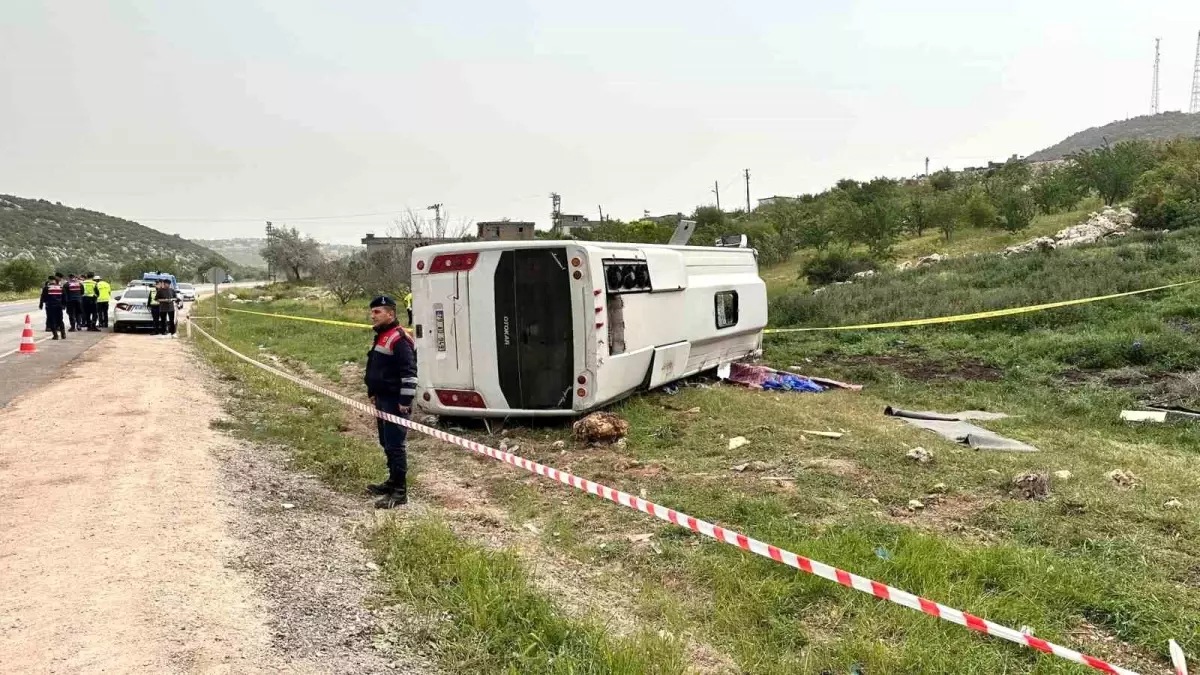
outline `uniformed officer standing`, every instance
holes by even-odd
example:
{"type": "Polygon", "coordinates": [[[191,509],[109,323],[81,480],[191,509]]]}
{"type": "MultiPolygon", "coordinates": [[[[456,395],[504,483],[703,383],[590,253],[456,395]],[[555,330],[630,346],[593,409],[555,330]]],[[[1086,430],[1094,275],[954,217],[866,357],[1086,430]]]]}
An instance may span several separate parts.
{"type": "Polygon", "coordinates": [[[410,289],[406,294],[404,299],[407,312],[408,326],[413,327],[413,295],[410,289]]]}
{"type": "MultiPolygon", "coordinates": [[[[398,322],[396,302],[390,296],[379,296],[370,302],[370,314],[375,336],[367,358],[365,381],[370,398],[378,411],[406,418],[411,414],[411,408],[417,385],[417,355],[413,339],[398,322]]],[[[388,465],[389,477],[382,483],[368,486],[366,491],[381,498],[375,502],[376,508],[390,509],[407,503],[406,480],[407,467],[406,450],[407,429],[401,425],[377,419],[379,441],[384,450],[388,465]]]]}
{"type": "Polygon", "coordinates": [[[111,299],[111,287],[110,283],[99,275],[95,275],[94,280],[96,281],[97,295],[97,306],[98,324],[100,328],[107,328],[109,325],[109,307],[111,299]]]}
{"type": "Polygon", "coordinates": [[[66,332],[63,320],[64,293],[63,288],[54,276],[50,276],[43,289],[39,303],[39,309],[45,309],[48,329],[53,333],[53,340],[66,339],[66,332]]]}
{"type": "Polygon", "coordinates": [[[70,323],[70,332],[74,332],[83,326],[82,309],[83,286],[74,273],[72,273],[64,287],[65,304],[70,323]]]}
{"type": "Polygon", "coordinates": [[[96,282],[94,273],[88,271],[81,282],[83,287],[82,304],[82,327],[86,327],[87,331],[98,332],[97,321],[97,309],[96,305],[98,295],[96,282]]]}

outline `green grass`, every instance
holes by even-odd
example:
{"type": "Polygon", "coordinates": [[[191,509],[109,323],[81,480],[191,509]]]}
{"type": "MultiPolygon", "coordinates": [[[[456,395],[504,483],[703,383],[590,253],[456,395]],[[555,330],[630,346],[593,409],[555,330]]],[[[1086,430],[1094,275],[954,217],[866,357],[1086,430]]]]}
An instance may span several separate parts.
{"type": "MultiPolygon", "coordinates": [[[[614,408],[633,425],[626,448],[595,450],[573,446],[566,426],[516,428],[508,434],[524,456],[657,501],[805,555],[1014,627],[1029,624],[1039,636],[1144,672],[1165,672],[1166,640],[1174,637],[1192,654],[1200,647],[1200,431],[1188,424],[1131,426],[1117,420],[1119,411],[1170,389],[1170,375],[1200,370],[1200,351],[1194,333],[1200,287],[1186,288],[997,320],[898,330],[800,334],[768,337],[765,358],[770,364],[867,384],[864,393],[769,394],[725,386],[635,397],[614,408]],[[882,416],[888,404],[914,409],[1003,411],[1013,416],[988,426],[1041,448],[1036,454],[978,453],[882,416]],[[1025,501],[1009,495],[1014,474],[1061,470],[1072,472],[1070,480],[1055,480],[1047,501],[1025,501]],[[904,507],[941,482],[947,494],[915,514],[904,507]],[[1118,489],[1104,474],[1118,467],[1139,476],[1135,490],[1118,489]],[[903,455],[916,444],[935,452],[930,465],[915,465],[903,455]],[[765,473],[734,473],[729,467],[756,458],[772,466],[765,473]],[[806,434],[808,430],[845,430],[839,441],[806,434]],[[746,436],[752,444],[729,452],[731,436],[746,436]],[[556,440],[569,440],[566,452],[552,448],[556,440]]],[[[414,445],[413,466],[436,462],[466,477],[516,520],[540,523],[541,545],[600,571],[609,591],[634,598],[633,612],[641,625],[664,626],[674,635],[692,635],[747,672],[885,672],[1072,673],[1082,668],[925,617],[498,465],[428,443],[414,445]],[[632,543],[626,535],[653,532],[652,545],[632,543]]],[[[1166,235],[1135,234],[1116,242],[1044,254],[964,259],[905,273],[887,273],[813,296],[786,283],[796,266],[767,269],[774,322],[836,325],[962,313],[1118,292],[1200,277],[1200,232],[1182,231],[1166,235]]],[[[334,378],[366,348],[366,332],[234,314],[224,328],[252,353],[259,345],[334,378]]],[[[258,310],[361,321],[366,308],[308,301],[298,297],[245,305],[258,310]]],[[[455,561],[453,574],[435,572],[405,593],[426,607],[463,607],[464,598],[445,594],[464,572],[455,561]]],[[[614,667],[604,650],[565,648],[575,669],[614,667]]],[[[497,630],[487,618],[453,625],[457,636],[497,630]]],[[[502,616],[525,601],[506,595],[492,599],[502,616]]],[[[451,652],[461,660],[493,651],[468,639],[471,649],[451,652]]],[[[317,465],[335,483],[353,470],[317,465]]],[[[475,561],[452,551],[429,556],[475,561]]]]}
{"type": "MultiPolygon", "coordinates": [[[[552,442],[570,437],[566,427],[517,428],[508,434],[526,456],[651,499],[795,551],[1015,627],[1031,624],[1041,636],[1149,673],[1162,669],[1169,636],[1195,652],[1200,621],[1200,532],[1194,495],[1200,492],[1200,459],[1195,428],[1175,425],[1130,427],[1116,421],[1120,409],[1134,405],[1135,393],[1098,384],[1066,385],[1052,375],[1070,367],[1086,324],[1045,315],[1047,323],[1020,332],[992,322],[950,328],[773,338],[766,344],[769,362],[867,383],[865,393],[767,394],[726,387],[639,396],[616,408],[634,427],[625,450],[552,449],[552,442]],[[952,411],[974,407],[1014,414],[992,428],[1042,448],[1036,455],[974,452],[881,416],[885,404],[952,411]],[[1018,472],[1063,470],[1075,476],[1054,484],[1050,501],[1030,502],[1010,498],[1008,480],[1018,472]],[[866,358],[883,357],[945,367],[933,381],[866,358]],[[730,471],[729,466],[751,459],[766,460],[787,483],[730,471]],[[949,486],[943,502],[911,515],[903,506],[940,482],[949,486]],[[969,360],[993,364],[1002,380],[976,382],[955,367],[969,360]],[[1103,474],[1114,467],[1130,470],[1140,478],[1139,488],[1119,491],[1103,474]],[[903,457],[916,444],[934,451],[935,462],[919,467],[903,457]],[[1045,343],[1037,358],[1021,359],[1029,335],[1045,343]],[[805,435],[804,429],[847,431],[840,441],[805,435]],[[751,446],[730,452],[726,440],[735,434],[751,438],[751,446]],[[1162,508],[1171,497],[1185,502],[1179,510],[1162,508]]],[[[1082,672],[1073,665],[904,610],[552,484],[432,443],[414,444],[412,466],[435,462],[460,472],[517,520],[536,520],[543,531],[541,544],[603,572],[612,591],[635,598],[634,613],[642,625],[665,626],[674,635],[695,635],[749,672],[847,672],[857,664],[872,672],[1082,672]],[[657,550],[624,537],[652,531],[657,550]]],[[[236,314],[223,326],[248,353],[265,343],[273,354],[308,364],[328,376],[364,347],[365,333],[236,314]]],[[[1174,295],[1149,301],[1116,301],[1106,321],[1161,321],[1192,302],[1191,296],[1174,295]]],[[[422,580],[411,598],[427,607],[462,607],[465,599],[427,590],[439,584],[422,580]]],[[[1159,349],[1143,368],[1167,369],[1193,358],[1189,345],[1159,349]]],[[[371,468],[336,462],[316,465],[329,479],[354,484],[371,468]]],[[[472,645],[452,654],[493,654],[469,637],[492,619],[455,623],[451,632],[472,645]]],[[[571,649],[579,669],[613,667],[603,651],[571,649]]],[[[287,300],[254,306],[268,312],[318,314],[320,307],[287,300]]],[[[493,597],[498,613],[522,606],[522,600],[493,597]]],[[[1145,259],[1135,256],[1134,275],[1158,274],[1145,259]]],[[[354,308],[327,314],[353,320],[354,308]]],[[[301,404],[297,416],[319,418],[301,404]]]]}
{"type": "Polygon", "coordinates": [[[509,552],[491,551],[463,542],[446,525],[429,519],[406,524],[391,520],[376,530],[371,541],[394,596],[432,615],[447,617],[441,633],[450,639],[438,642],[439,655],[458,672],[559,673],[683,673],[684,667],[680,646],[674,641],[646,632],[624,638],[609,637],[599,623],[566,620],[548,597],[535,591],[522,562],[509,552]]]}
{"type": "MultiPolygon", "coordinates": [[[[628,637],[609,636],[597,619],[568,617],[531,581],[524,565],[516,556],[459,539],[441,523],[427,519],[414,522],[386,518],[370,532],[367,542],[380,563],[389,597],[426,613],[433,628],[429,638],[446,673],[683,673],[682,648],[678,640],[643,631],[628,637]]],[[[351,431],[344,408],[330,400],[245,364],[197,335],[197,349],[219,369],[232,394],[226,406],[231,418],[220,427],[252,442],[285,446],[297,470],[314,473],[339,490],[356,493],[386,473],[380,448],[351,431]]],[[[233,314],[212,331],[216,337],[245,354],[301,354],[300,348],[340,342],[282,338],[304,332],[282,329],[277,320],[233,314]],[[257,350],[257,344],[268,332],[277,335],[269,350],[257,350]]],[[[411,483],[420,490],[421,466],[415,462],[410,473],[411,483]]],[[[344,348],[362,336],[341,328],[344,348]]],[[[314,362],[334,365],[340,352],[335,346],[334,353],[314,362]]],[[[198,311],[211,310],[211,301],[200,301],[198,311]]]]}
{"type": "Polygon", "coordinates": [[[40,298],[40,290],[34,289],[35,290],[23,291],[0,291],[0,302],[4,302],[35,299],[40,298]]]}

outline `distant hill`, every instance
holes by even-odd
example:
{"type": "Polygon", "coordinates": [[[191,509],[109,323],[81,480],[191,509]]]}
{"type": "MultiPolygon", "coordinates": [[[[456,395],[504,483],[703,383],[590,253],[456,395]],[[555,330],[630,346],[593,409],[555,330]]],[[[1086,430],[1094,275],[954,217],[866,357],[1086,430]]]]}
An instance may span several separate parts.
{"type": "Polygon", "coordinates": [[[1094,127],[1074,134],[1057,144],[1029,155],[1025,160],[1031,162],[1040,162],[1061,159],[1075,152],[1102,147],[1106,138],[1111,143],[1129,140],[1168,140],[1180,137],[1200,137],[1200,114],[1188,114],[1180,112],[1167,112],[1156,115],[1141,116],[1114,122],[1098,127],[1094,127]]]}
{"type": "MultiPolygon", "coordinates": [[[[260,255],[261,250],[267,244],[264,238],[236,238],[234,239],[204,240],[195,240],[195,242],[220,254],[240,265],[262,269],[266,269],[267,265],[260,255]]],[[[321,249],[324,255],[329,258],[339,258],[349,256],[363,250],[363,246],[355,245],[327,244],[322,242],[321,249]]]]}
{"type": "Polygon", "coordinates": [[[101,269],[139,260],[171,258],[178,261],[180,270],[192,270],[218,255],[212,251],[177,235],[167,234],[130,221],[89,210],[69,207],[39,199],[28,199],[0,194],[0,261],[18,258],[28,258],[47,263],[74,261],[101,269]]]}

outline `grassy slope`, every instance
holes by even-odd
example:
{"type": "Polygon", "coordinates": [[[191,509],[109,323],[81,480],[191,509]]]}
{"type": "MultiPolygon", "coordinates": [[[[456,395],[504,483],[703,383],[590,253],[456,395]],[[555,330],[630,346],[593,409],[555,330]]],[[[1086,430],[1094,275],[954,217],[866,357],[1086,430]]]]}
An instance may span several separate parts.
{"type": "MultiPolygon", "coordinates": [[[[1185,426],[1130,427],[1115,421],[1119,410],[1134,404],[1134,393],[1099,383],[1066,384],[1055,375],[1078,366],[1123,364],[1123,351],[1101,350],[1096,361],[1065,359],[1098,334],[1103,344],[1119,344],[1130,327],[1145,327],[1138,367],[1150,371],[1195,367],[1195,349],[1168,329],[1200,296],[1190,291],[1002,322],[896,332],[813,335],[770,340],[767,360],[869,384],[862,394],[776,395],[719,387],[637,397],[617,408],[634,426],[626,450],[550,449],[568,430],[558,427],[513,431],[525,455],[687,511],[801,553],[1018,627],[1147,672],[1163,672],[1166,638],[1174,637],[1195,653],[1200,622],[1200,529],[1196,525],[1200,467],[1195,429],[1185,426]],[[944,410],[991,408],[1015,415],[992,428],[1041,447],[1039,454],[995,454],[970,451],[882,417],[886,404],[944,410]],[[1008,481],[1016,472],[1070,469],[1074,477],[1054,483],[1050,501],[1032,502],[1010,498],[1008,481]],[[917,514],[903,508],[910,498],[923,498],[936,483],[946,483],[947,494],[917,514]],[[1140,480],[1136,489],[1118,490],[1103,474],[1114,467],[1132,471],[1140,480]],[[752,458],[771,463],[770,475],[730,472],[729,466],[752,458]],[[920,467],[903,458],[907,449],[919,444],[935,452],[935,462],[920,467]],[[805,434],[804,429],[847,431],[837,442],[805,434]],[[966,378],[985,366],[1004,379],[983,382],[966,378]],[[752,445],[731,453],[726,438],[746,435],[752,445]],[[1038,358],[1023,360],[1022,351],[1039,344],[1038,358]],[[1172,497],[1184,501],[1179,510],[1162,507],[1172,497]]],[[[543,482],[524,479],[507,467],[485,465],[436,444],[414,444],[414,465],[445,464],[472,474],[498,506],[540,524],[546,544],[606,573],[607,583],[626,596],[633,589],[638,619],[700,637],[752,672],[845,672],[858,663],[871,672],[1080,672],[1078,668],[908,612],[543,482]],[[631,544],[625,535],[654,532],[653,545],[631,544]]],[[[338,378],[345,361],[361,361],[363,333],[235,314],[227,325],[247,352],[258,346],[303,361],[330,378],[338,378]]],[[[1084,277],[1112,268],[1132,276],[1124,285],[1189,273],[1197,260],[1195,238],[1185,232],[1169,240],[1072,252],[1084,261],[1100,256],[1102,264],[1062,268],[1071,285],[1047,273],[1028,292],[1101,283],[1084,277]],[[1170,244],[1177,249],[1163,266],[1146,252],[1170,244]]],[[[870,314],[855,302],[887,312],[881,286],[841,287],[844,314],[825,307],[821,320],[870,314]]],[[[960,308],[935,292],[916,313],[949,313],[960,308]]],[[[261,307],[267,311],[318,313],[320,308],[285,300],[261,307]]],[[[947,288],[961,288],[973,268],[952,266],[947,288]]],[[[331,311],[331,316],[361,320],[364,308],[331,311]]],[[[355,484],[360,476],[346,480],[334,461],[334,481],[355,484]]],[[[459,638],[471,640],[472,628],[457,627],[459,638]]],[[[939,279],[935,267],[918,278],[939,279]]],[[[594,670],[608,670],[597,656],[594,670]]],[[[1003,287],[1024,287],[1018,278],[1003,287]]]]}
{"type": "Polygon", "coordinates": [[[184,269],[193,269],[204,261],[216,256],[214,252],[181,237],[160,232],[131,221],[85,209],[74,208],[41,200],[27,199],[0,194],[0,258],[12,257],[25,252],[37,260],[85,259],[93,263],[119,264],[141,258],[174,257],[180,261],[184,269]]]}
{"type": "MultiPolygon", "coordinates": [[[[1086,219],[1087,215],[1102,206],[1098,199],[1088,199],[1081,203],[1077,209],[1059,214],[1038,215],[1029,228],[1017,234],[998,230],[965,229],[954,233],[950,242],[946,242],[942,234],[932,230],[920,237],[908,238],[898,242],[894,250],[895,262],[910,261],[935,253],[958,257],[1003,250],[1007,246],[1022,243],[1036,237],[1051,235],[1067,227],[1077,224],[1086,219]]],[[[812,252],[799,250],[790,260],[761,270],[761,275],[767,283],[770,296],[774,299],[789,292],[809,288],[802,276],[804,265],[812,252]]],[[[884,269],[891,269],[893,265],[883,265],[884,269]]]]}

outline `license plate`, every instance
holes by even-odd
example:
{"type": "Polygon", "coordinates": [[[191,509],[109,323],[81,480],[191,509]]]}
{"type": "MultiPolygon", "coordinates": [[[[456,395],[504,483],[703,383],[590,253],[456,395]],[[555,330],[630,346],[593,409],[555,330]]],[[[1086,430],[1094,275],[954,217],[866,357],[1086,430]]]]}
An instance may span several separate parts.
{"type": "Polygon", "coordinates": [[[446,351],[446,315],[441,306],[433,310],[434,322],[434,336],[436,336],[438,341],[438,351],[442,352],[446,351]]]}
{"type": "Polygon", "coordinates": [[[437,351],[442,352],[446,352],[445,322],[444,317],[444,310],[439,307],[435,309],[435,332],[437,351]]]}

